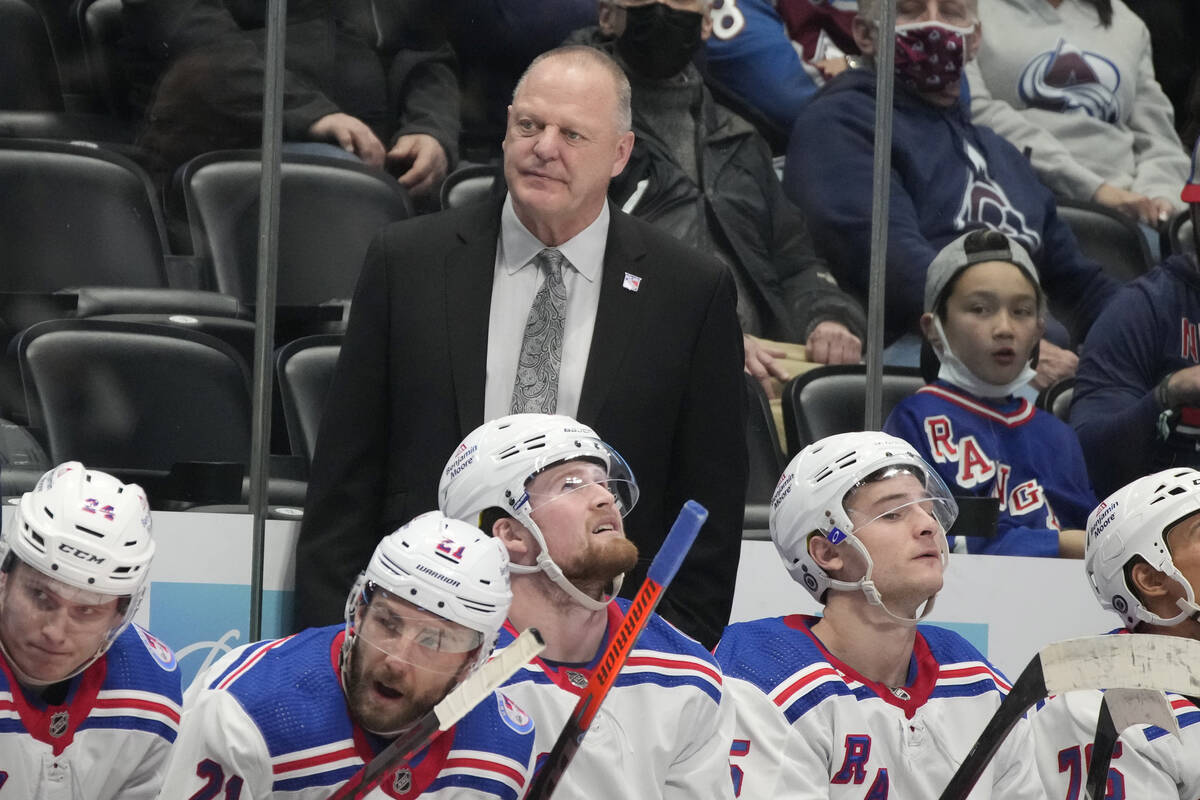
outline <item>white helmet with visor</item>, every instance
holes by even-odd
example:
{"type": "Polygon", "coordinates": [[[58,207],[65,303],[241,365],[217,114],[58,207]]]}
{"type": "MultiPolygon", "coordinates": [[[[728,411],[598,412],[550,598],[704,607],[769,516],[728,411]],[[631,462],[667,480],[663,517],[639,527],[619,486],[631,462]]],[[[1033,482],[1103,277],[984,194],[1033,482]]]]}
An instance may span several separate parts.
{"type": "MultiPolygon", "coordinates": [[[[597,600],[580,591],[565,575],[549,554],[544,535],[532,516],[533,504],[529,486],[534,477],[552,466],[574,460],[593,461],[604,469],[606,475],[602,479],[621,515],[626,516],[638,500],[638,488],[631,470],[622,457],[589,427],[567,416],[539,414],[514,414],[485,423],[467,436],[446,465],[439,484],[439,505],[448,516],[478,524],[481,513],[495,507],[512,516],[530,531],[539,548],[535,566],[511,564],[513,573],[543,572],[577,603],[594,611],[605,607],[620,590],[622,575],[613,580],[610,597],[597,600]]],[[[577,479],[567,490],[579,489],[597,482],[577,479]]]]}
{"type": "Polygon", "coordinates": [[[358,638],[400,660],[433,671],[457,671],[460,666],[459,654],[475,651],[474,668],[483,663],[493,651],[511,604],[507,551],[497,542],[471,526],[435,511],[422,514],[381,540],[367,566],[350,591],[345,609],[348,650],[358,638]],[[453,624],[445,625],[422,614],[404,614],[408,604],[453,624]]]}
{"type": "MultiPolygon", "coordinates": [[[[80,462],[66,462],[43,474],[32,491],[23,494],[11,526],[0,539],[0,566],[9,576],[17,560],[49,579],[48,588],[67,602],[84,605],[99,605],[121,597],[121,618],[106,633],[97,651],[70,675],[78,674],[106,651],[134,617],[149,585],[149,567],[155,551],[148,500],[140,485],[126,484],[106,473],[85,468],[80,462]]],[[[46,683],[30,676],[21,676],[31,684],[46,683]]]]}
{"type": "Polygon", "coordinates": [[[888,609],[872,579],[874,562],[855,532],[878,520],[882,513],[868,519],[853,518],[845,503],[849,495],[862,485],[902,474],[913,475],[924,489],[883,513],[921,510],[933,517],[939,528],[936,534],[943,567],[949,562],[945,535],[958,513],[957,504],[939,474],[925,463],[909,443],[885,433],[868,431],[832,435],[807,446],[791,461],[777,485],[772,498],[769,525],[773,541],[790,574],[821,604],[830,588],[846,591],[861,590],[871,604],[881,607],[890,617],[906,623],[918,622],[932,612],[934,596],[927,601],[921,614],[915,618],[898,616],[888,609]],[[856,581],[835,580],[814,560],[808,545],[813,536],[820,536],[834,544],[847,543],[857,551],[867,566],[863,577],[856,581]]]}
{"type": "Polygon", "coordinates": [[[1118,614],[1127,628],[1132,629],[1140,622],[1170,627],[1200,613],[1194,589],[1175,564],[1167,544],[1167,533],[1176,523],[1200,511],[1200,472],[1193,469],[1177,467],[1139,478],[1116,491],[1097,506],[1087,520],[1085,547],[1085,568],[1088,579],[1102,607],[1118,614]],[[1187,596],[1177,599],[1179,613],[1165,619],[1146,608],[1132,585],[1129,570],[1138,558],[1178,582],[1187,596]]]}

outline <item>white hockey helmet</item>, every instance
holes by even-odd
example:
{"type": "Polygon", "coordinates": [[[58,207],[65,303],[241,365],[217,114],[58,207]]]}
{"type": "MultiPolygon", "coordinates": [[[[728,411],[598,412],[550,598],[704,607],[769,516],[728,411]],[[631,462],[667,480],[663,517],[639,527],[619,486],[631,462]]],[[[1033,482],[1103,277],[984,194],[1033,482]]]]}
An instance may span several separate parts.
{"type": "Polygon", "coordinates": [[[493,651],[511,604],[508,554],[502,544],[468,524],[432,511],[420,515],[381,540],[366,567],[349,594],[346,605],[347,647],[353,643],[356,611],[379,590],[479,634],[475,667],[483,663],[493,651]]]}
{"type": "MultiPolygon", "coordinates": [[[[772,497],[769,525],[773,541],[790,574],[819,602],[824,603],[829,588],[849,591],[861,590],[869,601],[900,621],[911,622],[917,620],[897,616],[887,609],[872,580],[873,560],[855,533],[856,526],[844,505],[847,495],[878,473],[878,480],[903,471],[921,480],[926,494],[918,502],[932,501],[930,512],[941,526],[939,535],[943,566],[948,562],[945,534],[958,514],[957,504],[937,472],[926,464],[910,444],[896,437],[881,432],[867,431],[831,435],[807,446],[790,462],[778,483],[772,497]],[[821,536],[836,544],[846,541],[857,550],[868,566],[864,578],[849,583],[832,578],[814,560],[809,550],[809,541],[814,536],[821,536]]],[[[934,603],[930,598],[920,618],[927,616],[934,603]]]]}
{"type": "Polygon", "coordinates": [[[109,631],[99,650],[73,674],[77,674],[106,651],[134,617],[149,585],[149,567],[155,551],[149,503],[140,485],[126,484],[106,473],[87,469],[79,462],[66,462],[43,474],[32,491],[23,494],[12,523],[0,539],[0,565],[7,574],[17,560],[56,582],[56,588],[70,601],[97,605],[113,597],[128,598],[121,621],[109,631]]]}
{"type": "MultiPolygon", "coordinates": [[[[543,533],[534,520],[527,485],[538,473],[556,464],[579,459],[595,461],[607,470],[609,488],[622,516],[626,516],[637,502],[638,488],[631,470],[622,457],[589,427],[567,416],[540,414],[514,414],[484,423],[465,438],[446,465],[439,483],[439,505],[444,514],[478,525],[480,514],[491,508],[499,508],[516,519],[530,531],[539,547],[536,566],[511,564],[513,573],[543,572],[581,606],[594,610],[605,607],[611,599],[597,601],[575,587],[550,557],[543,533]]],[[[622,575],[613,581],[611,597],[619,592],[622,575]]]]}
{"type": "Polygon", "coordinates": [[[1102,607],[1118,614],[1127,628],[1132,629],[1141,621],[1169,627],[1200,613],[1194,589],[1175,565],[1166,541],[1167,531],[1181,520],[1200,511],[1200,471],[1180,466],[1139,478],[1116,491],[1097,506],[1088,517],[1085,544],[1085,568],[1088,579],[1102,607]],[[1139,558],[1179,583],[1187,596],[1178,600],[1180,612],[1173,617],[1163,618],[1145,608],[1129,580],[1126,568],[1134,558],[1139,558]]]}

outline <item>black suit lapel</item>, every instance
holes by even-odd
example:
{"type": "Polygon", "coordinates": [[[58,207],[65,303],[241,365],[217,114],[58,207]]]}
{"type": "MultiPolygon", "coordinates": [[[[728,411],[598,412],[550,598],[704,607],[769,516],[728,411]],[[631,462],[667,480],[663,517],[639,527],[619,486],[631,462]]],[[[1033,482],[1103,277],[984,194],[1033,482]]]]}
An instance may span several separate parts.
{"type": "Polygon", "coordinates": [[[446,293],[444,315],[453,384],[461,436],[465,435],[484,422],[484,408],[487,346],[491,295],[499,225],[499,204],[485,204],[463,216],[457,230],[458,243],[449,249],[444,260],[446,293]]]}
{"type": "Polygon", "coordinates": [[[653,285],[633,291],[624,285],[626,273],[640,279],[650,269],[643,241],[625,215],[613,208],[606,248],[597,312],[577,417],[581,422],[590,423],[595,421],[611,392],[618,387],[620,376],[619,368],[630,347],[636,332],[643,328],[643,318],[650,308],[645,291],[652,293],[661,288],[653,285]]]}

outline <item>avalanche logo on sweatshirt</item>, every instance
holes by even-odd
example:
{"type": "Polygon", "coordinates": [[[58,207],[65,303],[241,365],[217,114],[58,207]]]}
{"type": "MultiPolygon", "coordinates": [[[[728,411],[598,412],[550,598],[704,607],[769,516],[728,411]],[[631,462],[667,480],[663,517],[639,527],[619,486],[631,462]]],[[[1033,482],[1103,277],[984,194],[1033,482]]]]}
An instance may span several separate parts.
{"type": "Polygon", "coordinates": [[[1083,111],[1090,116],[1114,124],[1121,117],[1116,91],[1120,83],[1120,72],[1114,63],[1096,53],[1080,50],[1060,38],[1054,50],[1042,53],[1031,59],[1022,72],[1018,85],[1019,97],[1030,107],[1059,112],[1083,111]]]}
{"type": "Polygon", "coordinates": [[[1002,186],[990,176],[986,158],[970,142],[963,140],[964,153],[969,164],[967,172],[962,202],[956,218],[957,230],[967,230],[982,225],[1018,240],[1032,253],[1036,253],[1041,249],[1042,241],[1041,234],[1029,226],[1024,215],[1009,199],[1002,186]]]}

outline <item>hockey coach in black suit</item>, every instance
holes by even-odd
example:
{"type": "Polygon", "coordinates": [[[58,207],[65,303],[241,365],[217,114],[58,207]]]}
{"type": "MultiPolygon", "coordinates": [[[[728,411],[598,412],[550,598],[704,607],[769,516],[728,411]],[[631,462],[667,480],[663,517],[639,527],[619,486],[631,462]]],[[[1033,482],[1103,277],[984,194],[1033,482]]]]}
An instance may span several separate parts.
{"type": "Polygon", "coordinates": [[[711,648],[728,621],[739,555],[747,467],[742,345],[733,280],[722,264],[608,205],[607,185],[624,167],[633,145],[627,78],[611,59],[591,47],[566,47],[544,54],[532,63],[514,92],[504,144],[506,198],[393,224],[377,237],[366,258],[317,443],[297,553],[296,577],[297,626],[324,624],[341,619],[347,588],[381,537],[412,517],[437,506],[436,489],[446,455],[479,423],[517,410],[569,414],[599,431],[628,460],[642,490],[639,502],[626,521],[627,533],[640,550],[639,567],[626,578],[624,593],[634,593],[682,503],[692,497],[710,509],[710,517],[659,610],[667,619],[711,648]]]}

